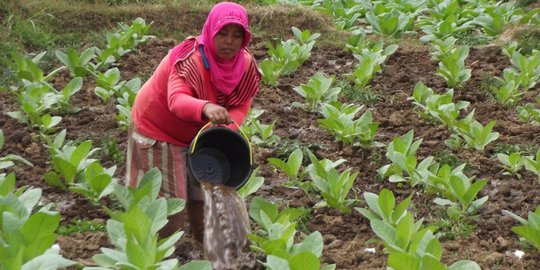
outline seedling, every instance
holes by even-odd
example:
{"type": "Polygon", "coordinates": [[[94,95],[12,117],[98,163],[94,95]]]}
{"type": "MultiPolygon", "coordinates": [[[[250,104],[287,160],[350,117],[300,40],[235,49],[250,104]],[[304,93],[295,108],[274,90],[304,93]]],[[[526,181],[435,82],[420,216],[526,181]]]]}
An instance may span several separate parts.
{"type": "Polygon", "coordinates": [[[515,214],[505,210],[502,211],[503,214],[509,216],[513,218],[521,223],[521,225],[512,227],[512,231],[522,237],[522,239],[531,244],[538,250],[540,251],[540,206],[538,206],[534,212],[530,211],[528,214],[528,221],[515,214]]]}

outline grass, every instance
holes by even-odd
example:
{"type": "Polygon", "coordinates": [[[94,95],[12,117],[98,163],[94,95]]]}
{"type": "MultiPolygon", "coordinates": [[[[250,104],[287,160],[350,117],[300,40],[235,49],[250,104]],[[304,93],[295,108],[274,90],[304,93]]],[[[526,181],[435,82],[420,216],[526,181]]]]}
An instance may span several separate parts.
{"type": "Polygon", "coordinates": [[[470,224],[462,221],[454,221],[444,218],[439,218],[436,222],[432,224],[437,230],[435,234],[441,241],[448,240],[452,240],[461,239],[465,238],[474,232],[475,228],[474,224],[470,224]]]}
{"type": "MultiPolygon", "coordinates": [[[[437,162],[441,164],[441,167],[446,164],[450,166],[451,168],[455,168],[463,163],[464,162],[460,162],[460,161],[456,155],[449,151],[445,150],[444,150],[436,153],[435,153],[434,157],[437,162]]],[[[467,168],[469,166],[466,166],[466,170],[467,168]]]]}
{"type": "MultiPolygon", "coordinates": [[[[213,4],[220,1],[214,1],[146,0],[43,0],[38,2],[30,0],[6,0],[7,4],[0,8],[0,13],[2,20],[0,26],[0,36],[5,41],[0,46],[0,56],[7,57],[11,51],[17,48],[22,51],[29,52],[48,50],[55,48],[89,46],[102,41],[103,34],[116,28],[119,22],[128,22],[138,17],[142,17],[147,23],[154,22],[148,34],[157,36],[161,38],[171,38],[178,40],[188,35],[197,35],[202,27],[207,14],[213,4]],[[181,11],[187,9],[191,12],[187,15],[181,11]]],[[[260,7],[260,1],[239,1],[244,3],[249,13],[252,32],[257,36],[264,36],[284,38],[292,36],[291,28],[282,25],[302,25],[313,31],[320,31],[323,35],[317,42],[317,46],[321,48],[336,47],[344,47],[346,32],[333,30],[331,20],[327,15],[321,14],[307,7],[296,5],[276,5],[260,7]]]]}
{"type": "Polygon", "coordinates": [[[540,50],[540,30],[536,29],[532,30],[528,30],[521,33],[522,35],[518,36],[518,45],[521,50],[520,52],[525,55],[529,55],[534,50],[540,50]]]}
{"type": "Polygon", "coordinates": [[[77,219],[72,221],[68,224],[62,224],[57,228],[56,233],[60,235],[70,235],[74,233],[97,232],[106,232],[106,225],[105,223],[93,220],[85,220],[77,219]]]}
{"type": "Polygon", "coordinates": [[[500,153],[506,154],[508,155],[512,153],[520,153],[524,155],[534,155],[538,150],[538,146],[536,145],[513,144],[512,144],[501,144],[496,146],[493,150],[493,155],[500,153]]]}
{"type": "Polygon", "coordinates": [[[357,87],[353,84],[347,81],[341,80],[336,83],[337,87],[341,87],[342,94],[350,101],[358,102],[362,104],[373,105],[383,100],[379,95],[368,88],[363,88],[357,87]]]}
{"type": "Polygon", "coordinates": [[[125,154],[123,150],[119,149],[118,144],[116,140],[112,135],[108,134],[101,140],[100,146],[100,150],[98,151],[99,159],[102,160],[111,160],[116,164],[123,164],[125,160],[125,154]]]}

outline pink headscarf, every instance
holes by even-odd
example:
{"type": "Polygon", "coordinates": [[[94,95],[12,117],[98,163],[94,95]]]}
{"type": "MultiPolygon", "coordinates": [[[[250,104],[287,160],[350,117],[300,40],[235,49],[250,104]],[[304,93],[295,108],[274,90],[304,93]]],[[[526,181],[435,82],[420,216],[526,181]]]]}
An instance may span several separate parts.
{"type": "Polygon", "coordinates": [[[229,95],[235,89],[242,77],[244,70],[244,57],[243,52],[250,40],[251,36],[248,26],[248,16],[244,7],[238,4],[230,2],[221,2],[213,7],[210,12],[203,27],[202,32],[196,39],[198,43],[203,45],[204,53],[209,63],[210,69],[210,78],[215,87],[224,94],[229,95]],[[224,26],[230,23],[240,25],[244,30],[244,40],[242,48],[236,56],[228,60],[219,59],[216,55],[216,50],[214,44],[214,37],[224,26]]]}

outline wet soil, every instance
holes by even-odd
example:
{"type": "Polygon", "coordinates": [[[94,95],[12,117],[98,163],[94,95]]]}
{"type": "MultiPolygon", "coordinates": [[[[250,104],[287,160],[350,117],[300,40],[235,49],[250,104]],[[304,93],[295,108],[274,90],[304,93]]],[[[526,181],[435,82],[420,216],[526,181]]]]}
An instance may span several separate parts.
{"type": "MultiPolygon", "coordinates": [[[[411,95],[416,82],[422,81],[437,92],[445,92],[445,81],[435,75],[437,65],[430,61],[429,49],[425,47],[400,45],[396,53],[389,57],[381,73],[373,79],[371,90],[380,97],[378,102],[366,105],[380,124],[376,140],[388,144],[393,138],[414,129],[416,138],[424,140],[417,154],[419,159],[444,154],[455,157],[459,162],[468,164],[466,175],[488,179],[488,184],[480,194],[489,196],[488,202],[469,223],[475,226],[470,233],[442,239],[444,262],[450,263],[462,258],[477,261],[485,269],[540,269],[540,253],[533,248],[523,245],[511,229],[517,222],[501,214],[504,209],[523,217],[540,204],[540,184],[532,173],[523,170],[521,179],[503,174],[503,168],[494,156],[497,149],[507,145],[524,145],[536,148],[540,145],[540,127],[518,120],[514,109],[501,106],[492,100],[485,86],[486,76],[500,75],[510,64],[497,45],[472,48],[466,66],[473,69],[471,79],[461,88],[455,89],[454,100],[465,100],[470,102],[469,110],[475,108],[475,118],[484,124],[492,120],[498,120],[494,130],[500,133],[500,138],[482,151],[467,149],[450,149],[443,143],[450,135],[446,127],[421,120],[416,108],[407,98],[411,95]],[[520,249],[526,254],[520,259],[512,254],[520,249]]],[[[363,192],[379,193],[384,187],[393,190],[399,201],[414,192],[412,210],[416,220],[424,218],[424,224],[432,224],[444,217],[444,210],[433,203],[434,196],[407,185],[398,185],[376,179],[376,170],[386,164],[385,149],[372,148],[364,149],[340,144],[318,126],[319,115],[292,106],[293,102],[303,102],[301,98],[292,88],[304,82],[318,70],[343,79],[343,74],[353,71],[355,61],[351,54],[341,49],[322,49],[315,48],[310,59],[294,74],[280,79],[280,83],[275,89],[261,84],[260,93],[254,98],[253,107],[265,110],[260,119],[265,124],[277,119],[275,133],[283,139],[292,139],[298,145],[316,145],[313,149],[318,157],[334,160],[343,158],[349,161],[344,166],[360,172],[350,196],[361,198],[363,192]]],[[[386,269],[386,257],[383,247],[370,229],[369,222],[354,210],[347,216],[332,209],[314,209],[304,227],[306,232],[319,230],[324,236],[323,262],[336,264],[338,269],[386,269]],[[374,248],[374,253],[365,248],[374,248]]],[[[51,169],[46,149],[40,144],[35,131],[2,113],[0,121],[6,140],[0,156],[10,153],[20,155],[33,163],[34,167],[16,166],[11,169],[16,173],[18,186],[28,185],[44,189],[44,201],[55,203],[64,224],[76,219],[97,220],[103,222],[108,218],[103,210],[77,195],[46,185],[42,176],[51,169]]],[[[103,103],[92,91],[95,83],[87,78],[82,89],[71,101],[82,110],[75,114],[64,115],[60,129],[66,128],[69,140],[93,139],[95,148],[107,141],[115,141],[121,154],[126,150],[126,132],[120,129],[115,119],[116,111],[114,102],[103,103]]],[[[282,186],[285,176],[270,165],[265,159],[279,155],[281,146],[269,148],[254,146],[255,161],[266,183],[257,195],[273,200],[278,200],[295,207],[311,208],[319,200],[312,196],[307,196],[301,191],[282,186]]],[[[140,46],[140,51],[124,56],[119,64],[123,79],[128,80],[134,77],[148,78],[163,56],[176,44],[176,40],[163,40],[155,38],[140,46]]],[[[58,241],[65,257],[88,264],[101,247],[110,245],[105,233],[84,232],[59,237],[58,241]]],[[[175,253],[181,262],[204,258],[201,246],[192,240],[188,230],[175,253]]],[[[5,112],[16,110],[18,105],[12,95],[0,91],[0,108],[5,112]]],[[[255,37],[250,47],[259,62],[265,57],[266,44],[255,37]]],[[[126,164],[113,160],[109,155],[101,155],[104,166],[118,165],[117,174],[121,179],[126,164]]],[[[540,85],[528,91],[523,103],[532,102],[539,93],[540,85]]],[[[54,84],[60,86],[69,81],[69,74],[63,73],[55,78],[54,84]]],[[[243,269],[263,269],[259,263],[247,262],[243,269]]],[[[252,259],[264,259],[254,253],[252,259]]],[[[114,205],[110,200],[105,204],[114,205]]],[[[357,206],[365,206],[361,201],[357,206]]]]}

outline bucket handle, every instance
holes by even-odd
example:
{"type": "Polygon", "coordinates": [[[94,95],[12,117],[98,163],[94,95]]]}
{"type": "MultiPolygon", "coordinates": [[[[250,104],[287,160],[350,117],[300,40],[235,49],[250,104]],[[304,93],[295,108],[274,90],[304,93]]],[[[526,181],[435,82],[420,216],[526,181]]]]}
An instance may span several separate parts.
{"type": "MultiPolygon", "coordinates": [[[[252,150],[251,144],[249,139],[241,127],[237,123],[237,122],[233,120],[233,122],[237,127],[240,132],[246,140],[248,145],[249,155],[250,165],[253,165],[252,150]]],[[[193,140],[193,144],[192,142],[193,147],[191,147],[191,154],[193,154],[195,149],[195,146],[202,131],[212,124],[212,122],[209,122],[203,126],[197,133],[194,139],[193,140]]]]}

